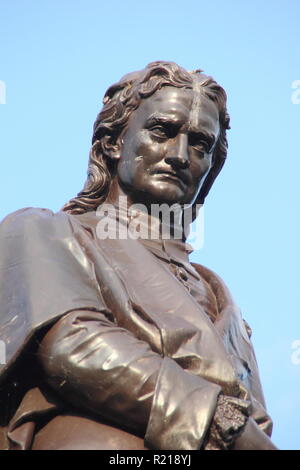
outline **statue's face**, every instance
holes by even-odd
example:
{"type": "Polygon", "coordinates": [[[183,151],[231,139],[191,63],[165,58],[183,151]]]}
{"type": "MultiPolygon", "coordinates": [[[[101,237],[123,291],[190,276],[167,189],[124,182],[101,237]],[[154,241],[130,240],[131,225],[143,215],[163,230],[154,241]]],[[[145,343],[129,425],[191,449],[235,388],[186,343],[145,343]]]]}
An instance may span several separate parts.
{"type": "Polygon", "coordinates": [[[219,115],[217,107],[211,100],[189,89],[165,86],[150,97],[142,101],[138,109],[134,111],[130,117],[127,129],[123,137],[120,158],[117,170],[119,184],[132,201],[142,203],[192,204],[199,193],[203,181],[211,166],[213,150],[219,135],[219,115]]]}

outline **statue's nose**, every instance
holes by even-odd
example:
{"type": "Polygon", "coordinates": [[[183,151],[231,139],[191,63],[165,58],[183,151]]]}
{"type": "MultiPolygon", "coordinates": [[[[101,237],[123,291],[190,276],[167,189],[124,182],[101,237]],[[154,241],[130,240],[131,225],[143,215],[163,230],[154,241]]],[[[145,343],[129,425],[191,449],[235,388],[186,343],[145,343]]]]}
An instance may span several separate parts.
{"type": "Polygon", "coordinates": [[[185,169],[189,167],[190,163],[189,159],[188,144],[188,136],[185,134],[179,134],[176,138],[174,143],[169,150],[167,155],[164,160],[175,169],[185,169]]]}

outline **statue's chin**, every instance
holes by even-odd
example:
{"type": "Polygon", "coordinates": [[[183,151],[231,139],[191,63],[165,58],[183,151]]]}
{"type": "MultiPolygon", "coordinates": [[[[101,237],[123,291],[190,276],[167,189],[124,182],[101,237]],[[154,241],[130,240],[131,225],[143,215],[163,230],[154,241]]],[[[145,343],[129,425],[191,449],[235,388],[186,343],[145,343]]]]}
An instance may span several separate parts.
{"type": "Polygon", "coordinates": [[[146,187],[131,192],[132,199],[134,202],[146,204],[166,204],[170,205],[177,204],[188,204],[185,192],[177,183],[160,181],[162,182],[153,182],[149,183],[146,187]]]}

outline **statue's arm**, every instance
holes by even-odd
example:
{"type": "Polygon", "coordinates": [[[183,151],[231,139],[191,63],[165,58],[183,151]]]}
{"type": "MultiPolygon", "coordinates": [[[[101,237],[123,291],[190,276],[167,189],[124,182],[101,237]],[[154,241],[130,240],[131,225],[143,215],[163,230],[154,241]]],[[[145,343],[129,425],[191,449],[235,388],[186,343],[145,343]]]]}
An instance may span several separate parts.
{"type": "Polygon", "coordinates": [[[214,413],[220,387],[185,371],[170,358],[164,358],[151,350],[147,343],[139,340],[126,330],[117,326],[100,312],[84,311],[76,311],[66,315],[56,322],[41,341],[38,353],[48,384],[68,402],[77,408],[108,420],[117,426],[119,425],[145,438],[145,442],[148,447],[158,449],[199,449],[202,445],[214,413]]]}
{"type": "Polygon", "coordinates": [[[253,419],[247,417],[247,402],[219,394],[220,388],[188,373],[182,369],[171,359],[162,357],[151,350],[147,343],[138,340],[126,330],[118,327],[101,312],[83,311],[75,311],[64,316],[52,327],[40,343],[38,355],[45,373],[46,381],[67,402],[78,409],[109,421],[114,425],[120,426],[145,438],[145,443],[149,448],[160,449],[223,449],[234,447],[236,449],[260,449],[271,450],[275,448],[268,436],[259,428],[253,419]]]}
{"type": "Polygon", "coordinates": [[[40,343],[38,355],[45,373],[46,381],[66,399],[71,404],[77,407],[108,419],[116,423],[127,425],[133,430],[140,431],[144,429],[150,414],[152,401],[159,368],[162,360],[159,355],[153,353],[147,344],[140,341],[123,329],[118,327],[100,312],[84,311],[75,311],[64,316],[53,326],[40,343]]]}

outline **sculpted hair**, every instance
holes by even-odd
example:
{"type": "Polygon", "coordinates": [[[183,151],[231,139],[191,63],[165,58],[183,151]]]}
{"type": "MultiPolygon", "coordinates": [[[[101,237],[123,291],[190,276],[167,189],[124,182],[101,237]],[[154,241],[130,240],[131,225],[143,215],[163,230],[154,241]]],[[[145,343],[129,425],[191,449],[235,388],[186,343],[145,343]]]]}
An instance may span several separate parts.
{"type": "Polygon", "coordinates": [[[226,158],[228,145],[225,131],[229,128],[229,117],[226,107],[226,94],[223,88],[214,81],[212,77],[204,75],[201,70],[189,72],[172,62],[159,61],[148,64],[145,69],[125,75],[122,79],[107,90],[103,100],[103,107],[98,115],[94,124],[92,143],[89,159],[87,179],[83,188],[78,195],[65,204],[62,210],[72,214],[81,214],[95,209],[106,200],[112,179],[115,174],[117,162],[111,156],[114,150],[120,148],[122,136],[126,130],[131,113],[139,106],[142,100],[148,98],[164,86],[193,89],[193,84],[196,79],[200,84],[200,92],[216,103],[219,111],[220,135],[214,150],[212,167],[205,179],[194,205],[203,203],[215,179],[222,168],[226,158]]]}

